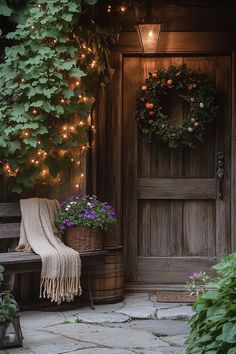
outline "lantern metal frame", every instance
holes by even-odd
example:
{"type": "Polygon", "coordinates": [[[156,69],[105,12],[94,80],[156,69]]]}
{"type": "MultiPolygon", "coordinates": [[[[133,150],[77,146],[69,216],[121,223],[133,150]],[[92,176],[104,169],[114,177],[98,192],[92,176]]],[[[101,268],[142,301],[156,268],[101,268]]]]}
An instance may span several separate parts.
{"type": "Polygon", "coordinates": [[[152,54],[157,52],[158,41],[159,39],[161,28],[163,26],[162,23],[155,18],[152,11],[152,0],[147,0],[149,1],[145,1],[146,5],[146,13],[142,20],[137,23],[136,28],[136,29],[138,33],[139,39],[143,54],[152,54]],[[148,43],[151,48],[149,50],[148,47],[148,43]],[[149,40],[149,43],[146,42],[149,40]],[[145,37],[144,39],[144,35],[145,33],[145,37]]]}
{"type": "Polygon", "coordinates": [[[2,292],[0,295],[0,307],[5,296],[9,296],[10,297],[13,304],[14,304],[16,308],[14,312],[11,317],[12,317],[10,321],[5,323],[1,323],[0,326],[0,349],[8,348],[21,347],[23,346],[23,337],[21,328],[20,323],[19,307],[16,301],[10,292],[2,292]],[[9,327],[12,327],[14,333],[9,333],[13,336],[11,338],[8,333],[9,327]]]}

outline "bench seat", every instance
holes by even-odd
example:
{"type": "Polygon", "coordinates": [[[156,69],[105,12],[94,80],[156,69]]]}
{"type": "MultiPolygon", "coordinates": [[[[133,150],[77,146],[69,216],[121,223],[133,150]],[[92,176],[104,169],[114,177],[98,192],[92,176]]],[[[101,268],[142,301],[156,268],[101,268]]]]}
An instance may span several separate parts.
{"type": "MultiPolygon", "coordinates": [[[[0,253],[0,263],[5,269],[6,274],[13,273],[24,273],[37,271],[41,271],[41,260],[40,256],[34,253],[18,252],[8,252],[6,253],[0,253]]],[[[80,253],[82,264],[85,263],[88,258],[96,259],[96,257],[107,255],[109,253],[105,250],[98,250],[96,251],[89,251],[80,253]]]]}

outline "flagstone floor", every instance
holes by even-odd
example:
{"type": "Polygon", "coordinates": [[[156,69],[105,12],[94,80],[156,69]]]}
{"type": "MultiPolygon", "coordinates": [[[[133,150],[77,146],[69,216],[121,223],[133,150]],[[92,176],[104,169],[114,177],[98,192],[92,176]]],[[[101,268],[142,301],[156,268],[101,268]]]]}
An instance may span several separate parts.
{"type": "Polygon", "coordinates": [[[189,327],[187,321],[193,314],[192,307],[186,304],[158,303],[156,301],[155,295],[143,293],[139,294],[126,294],[124,302],[110,305],[96,305],[96,309],[92,310],[89,306],[78,304],[78,308],[67,311],[26,311],[21,313],[21,322],[24,338],[24,347],[20,348],[4,350],[0,350],[0,354],[184,354],[186,349],[184,343],[189,331],[189,327]]]}

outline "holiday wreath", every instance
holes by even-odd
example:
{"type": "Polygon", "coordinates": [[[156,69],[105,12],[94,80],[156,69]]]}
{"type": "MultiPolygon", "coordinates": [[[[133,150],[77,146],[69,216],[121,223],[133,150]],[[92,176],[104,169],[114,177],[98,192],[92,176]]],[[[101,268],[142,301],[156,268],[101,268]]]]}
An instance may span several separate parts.
{"type": "Polygon", "coordinates": [[[171,65],[166,69],[159,68],[155,73],[149,73],[149,77],[145,80],[145,84],[137,91],[136,108],[135,116],[142,134],[146,143],[154,140],[158,140],[166,143],[173,148],[181,146],[195,146],[192,142],[194,138],[202,140],[207,127],[216,117],[217,110],[214,87],[210,83],[206,75],[191,71],[186,64],[178,66],[171,65]],[[161,101],[163,95],[167,95],[175,89],[179,97],[189,104],[189,111],[186,117],[179,124],[173,123],[169,117],[162,112],[161,101]]]}

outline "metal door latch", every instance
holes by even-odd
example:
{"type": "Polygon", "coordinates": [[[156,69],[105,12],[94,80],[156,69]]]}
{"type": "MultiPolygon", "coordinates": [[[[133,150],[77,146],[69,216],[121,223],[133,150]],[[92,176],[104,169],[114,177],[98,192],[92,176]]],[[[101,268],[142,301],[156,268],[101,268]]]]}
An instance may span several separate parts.
{"type": "Polygon", "coordinates": [[[223,188],[224,172],[224,155],[222,152],[218,152],[217,155],[216,173],[217,177],[217,197],[218,199],[222,199],[223,197],[223,188]]]}

